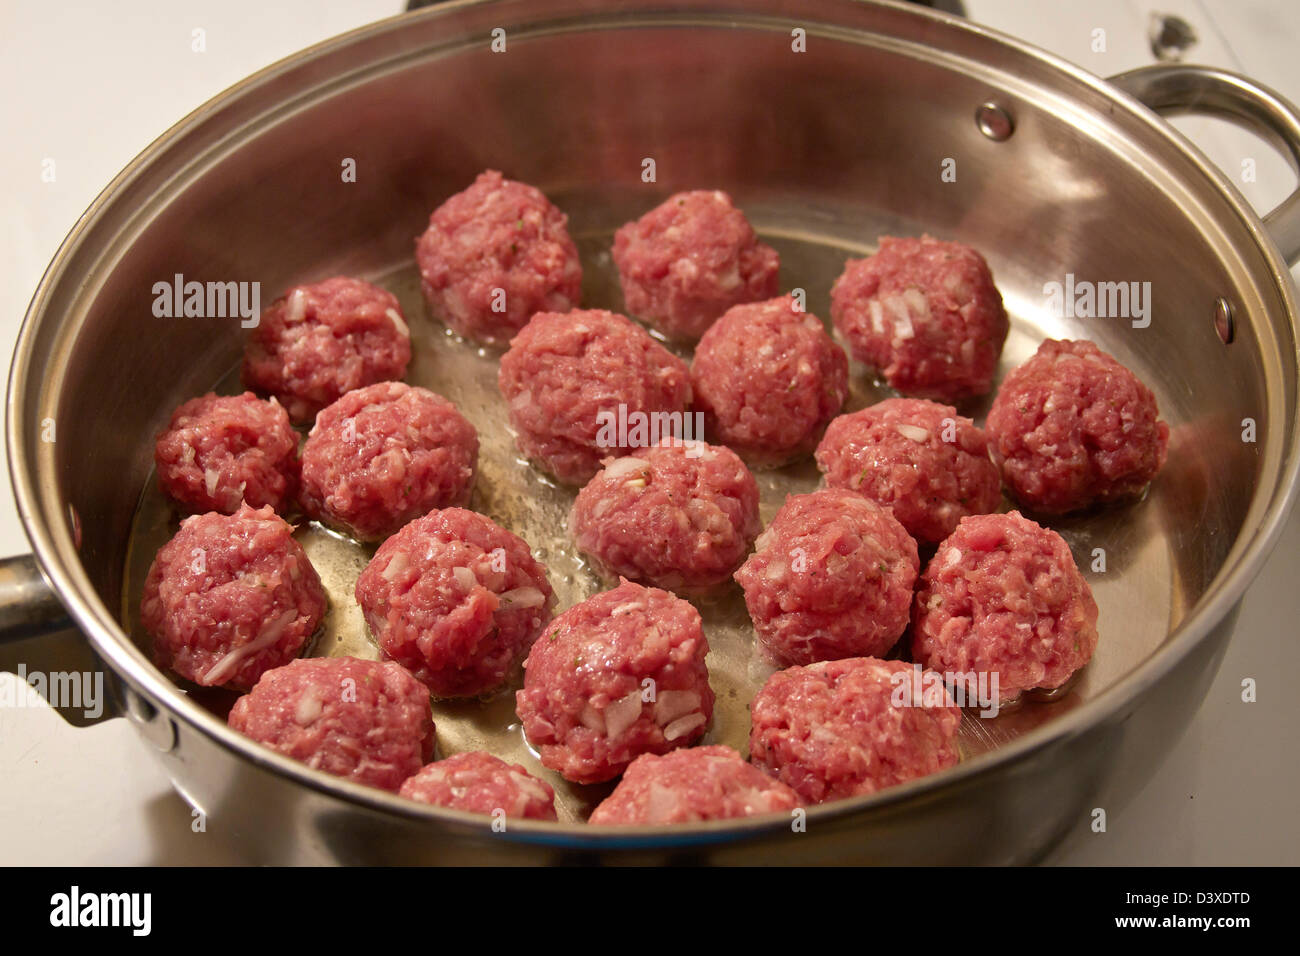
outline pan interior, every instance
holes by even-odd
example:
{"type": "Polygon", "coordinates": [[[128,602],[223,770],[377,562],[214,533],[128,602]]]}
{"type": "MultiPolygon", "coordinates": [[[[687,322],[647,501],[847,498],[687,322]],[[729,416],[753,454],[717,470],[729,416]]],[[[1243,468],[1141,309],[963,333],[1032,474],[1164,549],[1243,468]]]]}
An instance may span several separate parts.
{"type": "MultiPolygon", "coordinates": [[[[1133,668],[1157,649],[1184,609],[1185,596],[1177,593],[1169,541],[1160,527],[1166,487],[1163,482],[1142,502],[1055,524],[1068,541],[1099,602],[1102,639],[1097,655],[1073,687],[1049,700],[1028,699],[992,720],[965,713],[959,744],[966,759],[993,748],[1074,707],[1133,668]],[[1094,546],[1106,549],[1106,572],[1092,573],[1094,546]]],[[[406,381],[437,391],[454,401],[479,430],[481,442],[479,479],[471,506],[522,536],[548,567],[559,611],[605,588],[566,535],[565,520],[576,491],[554,484],[519,455],[506,424],[506,405],[495,385],[499,353],[465,342],[427,316],[413,262],[373,277],[396,294],[412,323],[414,359],[406,381]]],[[[575,786],[542,765],[522,734],[513,705],[518,676],[509,688],[484,700],[433,702],[440,757],[467,750],[485,750],[523,765],[555,786],[561,819],[580,821],[614,785],[575,786]]],[[[772,670],[759,661],[741,590],[733,584],[713,600],[697,600],[711,648],[708,663],[717,700],[714,721],[703,743],[724,743],[748,753],[749,702],[772,670]]],[[[353,595],[356,578],[375,550],[305,521],[296,534],[322,577],[331,601],[323,631],[311,654],[380,658],[353,595]]],[[[141,588],[154,554],[176,530],[180,518],[150,477],[134,518],[121,613],[137,645],[147,653],[150,641],[138,622],[141,588]]],[[[869,250],[768,232],[766,236],[782,253],[783,287],[807,285],[813,314],[828,316],[828,290],[847,258],[869,250]]],[[[623,305],[609,251],[612,236],[603,233],[577,236],[585,270],[584,305],[619,310],[623,305]]],[[[758,472],[763,520],[766,525],[788,494],[812,491],[820,482],[814,463],[758,472]]],[[[1001,363],[1004,371],[1024,361],[1044,337],[1065,334],[1041,315],[1018,314],[1001,363]]],[[[855,362],[849,411],[894,394],[855,362]]],[[[223,718],[236,697],[233,693],[190,686],[185,690],[223,718]]],[[[238,372],[231,372],[215,388],[222,393],[239,392],[238,372]]],[[[982,417],[987,400],[964,410],[982,417]]],[[[907,656],[906,636],[890,656],[907,656]]]]}

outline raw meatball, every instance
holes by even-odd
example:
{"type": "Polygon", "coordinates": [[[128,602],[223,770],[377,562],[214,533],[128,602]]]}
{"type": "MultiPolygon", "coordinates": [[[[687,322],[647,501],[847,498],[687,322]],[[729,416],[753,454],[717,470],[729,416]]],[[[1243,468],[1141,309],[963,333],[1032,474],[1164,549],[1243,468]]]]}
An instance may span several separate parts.
{"type": "Polygon", "coordinates": [[[538,311],[566,312],[580,301],[582,272],[577,249],[566,229],[567,217],[533,186],[504,179],[498,171],[488,170],[479,175],[471,186],[447,200],[432,213],[429,226],[417,242],[416,257],[422,278],[422,289],[434,316],[459,334],[479,342],[504,345],[538,311]]]}
{"type": "Polygon", "coordinates": [[[780,667],[848,657],[885,655],[897,641],[909,623],[913,586],[920,568],[916,543],[884,507],[851,492],[834,488],[788,498],[757,542],[757,549],[734,576],[745,590],[745,600],[761,649],[780,667]]]}
{"type": "Polygon", "coordinates": [[[672,339],[697,340],[714,321],[732,306],[772,298],[778,291],[779,256],[773,248],[759,241],[748,221],[726,192],[702,190],[678,193],[634,222],[627,223],[616,232],[613,249],[627,311],[672,339]]]}
{"type": "Polygon", "coordinates": [[[273,400],[267,403],[249,392],[236,396],[205,395],[183,403],[174,413],[167,429],[158,435],[155,446],[155,460],[162,491],[192,513],[213,511],[232,514],[245,502],[254,507],[269,506],[281,513],[294,501],[298,477],[297,436],[284,409],[273,400]]]}
{"type": "Polygon", "coordinates": [[[793,298],[786,296],[759,303],[734,306],[706,331],[695,351],[691,371],[695,408],[704,413],[709,437],[732,448],[756,466],[778,466],[811,451],[826,424],[839,412],[848,394],[848,362],[843,350],[830,338],[818,317],[796,309],[793,298]]]}
{"type": "Polygon", "coordinates": [[[892,388],[904,394],[949,401],[988,393],[1010,323],[984,257],[970,247],[925,236],[920,239],[881,237],[879,251],[868,259],[850,260],[832,290],[832,320],[855,358],[879,370],[892,388]]]}
{"type": "Polygon", "coordinates": [[[435,733],[427,689],[398,664],[347,657],[301,659],[267,672],[250,692],[236,701],[227,720],[233,729],[283,754],[319,770],[393,792],[433,756],[435,733]]]}
{"type": "Polygon", "coordinates": [[[801,805],[800,797],[792,790],[745,761],[733,748],[718,745],[684,749],[660,756],[647,753],[634,760],[611,795],[595,808],[588,822],[594,825],[660,825],[735,818],[777,812],[788,812],[801,805]]]}
{"type": "Polygon", "coordinates": [[[415,519],[385,541],[358,578],[355,593],[371,631],[385,655],[403,665],[440,697],[472,696],[492,690],[503,683],[550,619],[554,598],[543,566],[534,559],[526,542],[484,516],[468,510],[450,507],[415,519]]]}
{"type": "Polygon", "coordinates": [[[614,459],[577,494],[570,516],[570,531],[578,547],[591,558],[596,570],[609,579],[623,577],[671,590],[703,591],[729,579],[740,565],[761,528],[758,484],[739,457],[728,448],[666,438],[658,445],[632,456],[614,459]]]}
{"type": "Polygon", "coordinates": [[[962,714],[936,674],[923,682],[926,688],[917,700],[915,666],[906,662],[855,658],[790,668],[773,674],[751,703],[752,725],[750,744],[752,762],[791,787],[807,802],[818,803],[867,794],[942,770],[959,762],[955,738],[962,714]]]}
{"type": "Polygon", "coordinates": [[[885,506],[916,540],[934,545],[953,532],[962,517],[996,511],[1001,501],[1001,478],[989,455],[987,438],[971,419],[959,416],[953,407],[922,400],[895,398],[833,420],[815,454],[828,486],[850,489],[885,506]]]}
{"type": "Polygon", "coordinates": [[[492,816],[499,813],[514,819],[557,820],[552,787],[528,773],[522,765],[510,764],[486,752],[477,751],[458,754],[430,764],[404,782],[399,791],[401,796],[424,803],[492,816]]]}
{"type": "Polygon", "coordinates": [[[477,467],[478,440],[476,430],[448,400],[427,390],[390,381],[351,391],[320,413],[303,449],[300,502],[307,515],[364,541],[384,539],[416,517],[435,509],[468,503],[477,467]]]}
{"type": "Polygon", "coordinates": [[[639,421],[645,434],[658,422],[662,433],[685,436],[685,409],[691,398],[689,367],[624,316],[601,310],[578,310],[566,314],[538,313],[511,343],[500,364],[498,385],[509,407],[509,419],[521,451],[566,484],[583,484],[598,471],[603,459],[629,453],[629,443],[653,444],[632,431],[639,421]],[[618,434],[618,421],[628,423],[625,437],[618,434]]]}
{"type": "Polygon", "coordinates": [[[244,690],[254,685],[264,672],[293,660],[316,631],[326,611],[326,596],[318,576],[300,545],[292,538],[292,528],[267,506],[257,511],[243,504],[234,515],[211,513],[186,518],[173,538],[158,551],[145,581],[141,605],[141,623],[153,639],[154,661],[196,684],[244,690]]]}
{"type": "Polygon", "coordinates": [[[1020,505],[1042,514],[1063,514],[1097,503],[1135,497],[1149,484],[1166,461],[1169,427],[1159,419],[1155,396],[1132,372],[1090,342],[1046,340],[1030,360],[1006,376],[987,418],[986,426],[995,459],[999,462],[1005,480],[1020,505]]]}
{"type": "Polygon", "coordinates": [[[385,289],[354,278],[336,277],[313,284],[296,286],[265,310],[247,345],[241,373],[244,385],[277,398],[295,422],[310,422],[320,410],[351,390],[382,381],[401,379],[411,359],[410,333],[397,298],[385,289]]]}
{"type": "MultiPolygon", "coordinates": [[[[999,700],[1009,700],[1029,689],[1059,687],[1090,660],[1097,643],[1098,609],[1087,583],[1079,572],[1067,543],[1055,532],[1013,513],[963,518],[954,534],[942,543],[923,574],[914,602],[912,642],[913,659],[936,671],[956,675],[984,675],[987,687],[997,675],[999,700]]],[[[977,689],[973,680],[952,678],[970,691],[977,689]]]]}
{"type": "Polygon", "coordinates": [[[575,783],[596,783],[617,777],[639,754],[660,754],[692,744],[704,734],[712,715],[714,699],[705,662],[708,646],[699,614],[689,603],[667,592],[624,581],[619,587],[583,601],[558,616],[534,645],[526,663],[524,688],[516,694],[517,708],[528,741],[538,750],[542,763],[575,783]]]}

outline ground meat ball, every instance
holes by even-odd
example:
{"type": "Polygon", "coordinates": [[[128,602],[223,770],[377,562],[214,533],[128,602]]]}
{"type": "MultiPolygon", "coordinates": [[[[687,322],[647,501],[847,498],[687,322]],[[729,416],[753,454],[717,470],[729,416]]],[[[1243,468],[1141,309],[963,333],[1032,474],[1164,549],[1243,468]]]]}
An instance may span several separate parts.
{"type": "Polygon", "coordinates": [[[502,684],[529,649],[542,627],[550,620],[553,596],[545,571],[522,539],[478,513],[451,507],[414,520],[384,542],[358,578],[355,593],[371,631],[385,655],[403,665],[440,697],[459,697],[486,693],[502,684]]]}
{"type": "Polygon", "coordinates": [[[361,540],[380,540],[392,534],[409,521],[434,509],[465,504],[470,499],[477,464],[478,442],[476,430],[447,399],[424,389],[390,381],[350,392],[320,413],[303,449],[300,500],[306,514],[361,540]]]}
{"type": "Polygon", "coordinates": [[[697,340],[717,318],[734,305],[772,298],[778,291],[779,256],[773,248],[759,241],[749,222],[726,192],[702,190],[678,193],[634,222],[623,225],[614,236],[613,257],[619,273],[627,311],[672,339],[697,340]]]}
{"type": "Polygon", "coordinates": [[[816,803],[867,794],[951,767],[959,761],[955,738],[962,714],[937,677],[924,681],[925,689],[919,696],[912,690],[917,682],[914,665],[905,662],[855,658],[790,668],[773,674],[751,703],[752,725],[750,744],[752,762],[791,787],[805,802],[816,803]]]}
{"type": "Polygon", "coordinates": [[[614,459],[577,494],[570,516],[570,531],[578,547],[591,558],[597,571],[609,579],[622,577],[672,590],[703,591],[729,579],[740,565],[761,528],[758,484],[739,457],[728,448],[666,438],[658,445],[632,456],[614,459]]]}
{"type": "Polygon", "coordinates": [[[780,667],[851,657],[884,655],[897,641],[909,623],[913,586],[920,568],[916,543],[886,509],[850,491],[830,489],[789,497],[758,540],[757,549],[734,576],[743,588],[760,647],[780,667]]]}
{"type": "Polygon", "coordinates": [[[399,791],[401,796],[424,803],[492,816],[501,814],[510,819],[557,820],[552,787],[528,773],[522,765],[510,764],[488,753],[479,751],[458,754],[430,764],[404,782],[399,791]]]}
{"type": "Polygon", "coordinates": [[[880,370],[891,387],[904,394],[949,401],[988,393],[1010,323],[984,257],[968,246],[924,237],[920,239],[881,237],[879,251],[868,259],[850,260],[832,290],[832,320],[855,358],[880,370]]]}
{"type": "Polygon", "coordinates": [[[199,685],[248,689],[269,669],[278,667],[297,656],[319,626],[326,609],[326,596],[318,576],[300,545],[292,538],[292,528],[266,506],[257,511],[244,504],[234,515],[210,513],[185,519],[174,537],[158,551],[145,582],[141,605],[141,623],[153,639],[154,660],[160,665],[199,685]]]}
{"type": "Polygon", "coordinates": [[[427,229],[417,242],[416,256],[422,277],[422,289],[435,317],[464,337],[490,344],[505,344],[538,311],[564,312],[576,306],[580,300],[582,272],[577,249],[566,229],[567,217],[533,186],[504,179],[500,173],[492,170],[481,173],[470,187],[446,200],[432,215],[427,229]]]}
{"type": "Polygon", "coordinates": [[[248,343],[242,368],[244,385],[277,398],[295,422],[310,422],[321,409],[351,390],[382,381],[401,379],[411,359],[410,333],[396,296],[377,286],[354,278],[334,277],[315,284],[296,286],[264,311],[248,343]]]}
{"type": "Polygon", "coordinates": [[[733,307],[708,329],[695,350],[691,371],[695,408],[704,413],[709,437],[732,448],[757,466],[781,465],[812,450],[826,424],[839,412],[848,394],[848,362],[843,350],[833,342],[816,316],[797,310],[793,298],[789,296],[733,307]]]}
{"type": "Polygon", "coordinates": [[[645,754],[633,761],[615,790],[590,814],[589,823],[596,825],[661,825],[736,818],[776,812],[788,812],[801,805],[800,797],[792,790],[742,759],[739,753],[727,746],[708,746],[678,750],[662,756],[645,754]]]}
{"type": "Polygon", "coordinates": [[[1095,504],[1137,496],[1149,483],[1166,461],[1169,429],[1159,418],[1154,394],[1129,370],[1090,342],[1047,340],[1028,362],[1006,376],[985,422],[994,456],[1001,466],[1002,475],[1019,504],[1041,514],[1062,514],[1095,504]]]}
{"type": "Polygon", "coordinates": [[[660,754],[692,744],[704,734],[712,715],[714,699],[705,662],[708,646],[699,613],[687,602],[661,590],[627,582],[580,603],[558,616],[534,645],[526,665],[524,688],[517,693],[517,712],[528,740],[538,750],[542,763],[575,783],[596,783],[617,777],[639,754],[660,754]]]}
{"type": "Polygon", "coordinates": [[[172,416],[168,427],[157,437],[154,454],[161,490],[187,510],[198,513],[214,511],[232,515],[245,502],[254,507],[268,505],[280,513],[295,499],[298,475],[297,436],[284,409],[274,401],[264,402],[248,391],[240,396],[205,395],[183,403],[172,416]]]}
{"type": "Polygon", "coordinates": [[[233,729],[310,767],[374,787],[394,791],[432,757],[435,731],[427,690],[398,664],[347,657],[301,659],[267,672],[250,693],[237,700],[227,720],[233,729]]]}
{"type": "MultiPolygon", "coordinates": [[[[924,572],[914,602],[912,642],[913,659],[936,671],[957,675],[984,674],[988,685],[997,673],[1000,700],[1011,700],[1024,690],[1059,687],[1090,660],[1097,643],[1098,608],[1066,542],[1057,533],[1013,513],[963,518],[954,534],[943,542],[924,572]]],[[[969,678],[957,682],[977,690],[969,678]]]]}
{"type": "Polygon", "coordinates": [[[498,384],[509,407],[509,419],[521,451],[563,482],[582,485],[598,471],[603,459],[628,453],[632,449],[618,440],[616,425],[621,405],[631,427],[638,419],[653,416],[672,434],[684,434],[684,411],[691,398],[688,366],[625,317],[602,310],[581,310],[564,314],[538,313],[511,343],[500,364],[498,384]]]}
{"type": "Polygon", "coordinates": [[[886,506],[917,541],[933,545],[952,533],[961,517],[995,511],[1001,502],[1001,478],[989,455],[987,438],[972,420],[958,415],[953,407],[922,400],[895,398],[834,419],[828,427],[815,456],[828,486],[850,489],[886,506]]]}

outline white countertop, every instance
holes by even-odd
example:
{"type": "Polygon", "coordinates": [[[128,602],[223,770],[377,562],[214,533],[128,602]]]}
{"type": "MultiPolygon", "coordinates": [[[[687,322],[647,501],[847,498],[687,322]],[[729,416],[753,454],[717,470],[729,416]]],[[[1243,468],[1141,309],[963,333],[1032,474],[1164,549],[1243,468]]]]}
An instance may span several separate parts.
{"type": "MultiPolygon", "coordinates": [[[[0,353],[9,355],[30,296],[63,237],[98,192],[133,156],[184,114],[256,69],[309,44],[400,10],[395,0],[352,0],[326,4],[307,2],[132,0],[109,5],[8,0],[0,9],[0,83],[7,91],[0,114],[6,149],[0,151],[0,185],[7,228],[0,240],[0,353]],[[194,30],[204,30],[205,52],[193,51],[194,30]],[[41,180],[47,159],[54,159],[55,182],[41,180]]],[[[1300,864],[1300,829],[1292,805],[1300,781],[1294,732],[1300,709],[1283,676],[1300,670],[1300,517],[1293,516],[1278,548],[1245,601],[1235,636],[1205,703],[1149,783],[1137,794],[1102,796],[1108,811],[1108,832],[1094,835],[1085,824],[1051,854],[1050,862],[1074,864],[1300,864]],[[1248,676],[1258,681],[1258,702],[1241,702],[1241,681],[1248,676]]],[[[188,810],[125,720],[74,729],[44,705],[0,710],[0,864],[158,864],[238,862],[217,833],[193,834],[188,810]]],[[[1047,3],[1036,0],[966,0],[971,18],[1038,44],[1104,76],[1153,61],[1146,42],[1149,12],[1176,13],[1192,24],[1201,39],[1188,59],[1241,71],[1300,102],[1300,6],[1289,0],[1111,0],[1047,3]],[[1092,52],[1094,29],[1106,30],[1107,52],[1092,52]]],[[[1177,123],[1225,169],[1238,169],[1243,155],[1258,158],[1258,181],[1241,187],[1256,209],[1267,210],[1293,187],[1294,177],[1284,162],[1252,139],[1213,121],[1181,120],[1177,123]]],[[[0,485],[0,555],[27,551],[7,481],[0,485]]]]}

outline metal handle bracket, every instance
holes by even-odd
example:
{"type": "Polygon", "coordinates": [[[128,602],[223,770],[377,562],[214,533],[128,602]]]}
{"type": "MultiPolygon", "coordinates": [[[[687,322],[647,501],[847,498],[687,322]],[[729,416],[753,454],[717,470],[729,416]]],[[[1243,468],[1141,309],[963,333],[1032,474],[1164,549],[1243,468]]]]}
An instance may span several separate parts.
{"type": "MultiPolygon", "coordinates": [[[[1197,114],[1215,115],[1227,119],[1265,139],[1280,150],[1300,177],[1300,109],[1277,92],[1236,73],[1211,67],[1182,64],[1155,64],[1112,76],[1107,81],[1160,115],[1197,114]]],[[[1283,202],[1263,217],[1263,222],[1282,255],[1291,266],[1300,261],[1300,189],[1299,185],[1283,202]]]]}

